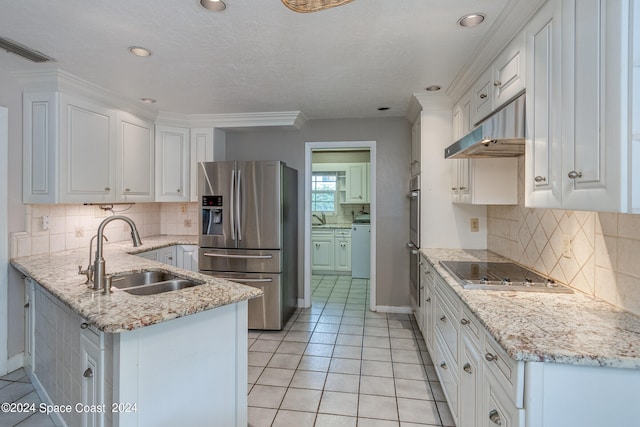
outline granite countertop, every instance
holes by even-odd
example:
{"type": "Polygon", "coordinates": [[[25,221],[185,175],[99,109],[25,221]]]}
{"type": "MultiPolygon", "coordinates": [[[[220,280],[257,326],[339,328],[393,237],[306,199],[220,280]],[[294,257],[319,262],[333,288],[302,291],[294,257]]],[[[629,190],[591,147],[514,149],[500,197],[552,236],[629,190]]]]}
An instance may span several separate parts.
{"type": "Polygon", "coordinates": [[[640,369],[640,317],[576,291],[570,294],[465,289],[440,265],[439,261],[510,261],[491,252],[479,250],[421,249],[422,254],[456,293],[513,360],[560,363],[577,365],[640,369]]]}
{"type": "Polygon", "coordinates": [[[147,251],[180,244],[197,244],[197,236],[157,236],[143,238],[143,245],[136,248],[128,241],[109,243],[104,245],[104,256],[107,274],[140,271],[144,269],[161,269],[173,272],[180,276],[206,282],[201,285],[176,291],[144,296],[136,296],[115,288],[111,294],[103,296],[102,291],[93,291],[84,284],[86,276],[78,274],[78,265],[86,268],[89,256],[87,248],[12,259],[11,263],[19,270],[34,280],[91,324],[104,332],[113,333],[123,332],[226,305],[261,296],[263,292],[259,289],[185,270],[165,264],[131,255],[147,251]]]}

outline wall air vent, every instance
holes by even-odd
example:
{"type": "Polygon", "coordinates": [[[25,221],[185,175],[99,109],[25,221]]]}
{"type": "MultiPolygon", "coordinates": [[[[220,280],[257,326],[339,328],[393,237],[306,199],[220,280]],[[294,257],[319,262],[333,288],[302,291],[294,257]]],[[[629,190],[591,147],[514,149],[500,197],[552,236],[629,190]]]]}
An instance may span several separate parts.
{"type": "Polygon", "coordinates": [[[43,54],[37,51],[20,44],[9,39],[0,37],[0,49],[4,49],[8,52],[16,54],[31,61],[39,63],[44,62],[54,61],[54,59],[43,54]]]}

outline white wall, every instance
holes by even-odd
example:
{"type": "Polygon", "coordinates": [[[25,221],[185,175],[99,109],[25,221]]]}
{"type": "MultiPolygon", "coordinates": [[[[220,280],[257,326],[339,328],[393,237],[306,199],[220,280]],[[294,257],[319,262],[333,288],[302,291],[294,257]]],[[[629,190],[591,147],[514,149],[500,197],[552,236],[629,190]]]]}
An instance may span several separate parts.
{"type": "Polygon", "coordinates": [[[446,100],[435,98],[432,104],[421,100],[423,110],[420,115],[421,127],[421,238],[420,244],[422,248],[450,248],[485,249],[487,244],[486,206],[476,206],[455,204],[451,203],[451,172],[453,165],[452,161],[444,159],[444,149],[452,143],[452,109],[446,100]],[[480,232],[474,232],[470,231],[470,218],[479,218],[480,232]]]}
{"type": "Polygon", "coordinates": [[[374,119],[309,120],[300,131],[278,130],[228,131],[226,141],[226,160],[283,160],[290,166],[298,170],[299,202],[299,298],[303,297],[304,193],[304,176],[305,142],[320,141],[376,141],[377,145],[377,240],[378,254],[376,303],[383,306],[409,306],[408,254],[406,248],[408,236],[408,200],[406,196],[408,189],[410,154],[410,123],[403,118],[374,119]]]}

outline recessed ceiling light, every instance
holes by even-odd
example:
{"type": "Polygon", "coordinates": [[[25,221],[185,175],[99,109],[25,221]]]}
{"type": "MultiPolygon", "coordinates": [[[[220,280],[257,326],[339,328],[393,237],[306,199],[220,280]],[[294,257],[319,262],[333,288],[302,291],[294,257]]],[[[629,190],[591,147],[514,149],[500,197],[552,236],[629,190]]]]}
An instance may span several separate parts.
{"type": "Polygon", "coordinates": [[[462,17],[458,20],[457,24],[462,27],[466,27],[469,28],[474,27],[480,24],[484,21],[486,16],[481,13],[475,13],[473,14],[469,14],[462,17]]]}
{"type": "Polygon", "coordinates": [[[141,102],[151,104],[156,103],[156,100],[152,98],[140,98],[140,100],[141,102]]]}
{"type": "Polygon", "coordinates": [[[380,111],[385,111],[390,109],[390,107],[378,107],[377,110],[380,111]]]}
{"type": "Polygon", "coordinates": [[[427,87],[426,86],[425,90],[430,92],[437,91],[441,90],[441,87],[437,85],[431,85],[427,87]]]}
{"type": "Polygon", "coordinates": [[[142,57],[146,57],[151,56],[151,51],[143,47],[136,46],[133,46],[129,47],[130,54],[131,53],[136,56],[142,57]]]}
{"type": "Polygon", "coordinates": [[[226,9],[226,4],[221,0],[200,0],[200,2],[201,6],[208,10],[216,12],[220,12],[226,9]]]}

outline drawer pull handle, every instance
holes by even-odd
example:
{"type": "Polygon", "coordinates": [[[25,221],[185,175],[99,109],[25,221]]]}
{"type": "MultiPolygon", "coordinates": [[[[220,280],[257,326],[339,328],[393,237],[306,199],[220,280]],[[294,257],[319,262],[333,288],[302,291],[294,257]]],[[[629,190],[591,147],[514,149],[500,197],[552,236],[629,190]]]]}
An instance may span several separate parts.
{"type": "Polygon", "coordinates": [[[489,412],[489,418],[493,423],[497,425],[501,425],[501,418],[497,410],[494,409],[489,412]]]}
{"type": "Polygon", "coordinates": [[[30,306],[30,302],[29,304],[28,302],[24,304],[24,308],[29,308],[30,306]]]}
{"type": "Polygon", "coordinates": [[[463,325],[467,325],[471,322],[470,321],[464,318],[461,319],[461,324],[463,325]]]}
{"type": "Polygon", "coordinates": [[[87,329],[89,326],[90,325],[86,322],[82,322],[80,326],[82,330],[83,329],[87,329]]]}
{"type": "Polygon", "coordinates": [[[446,320],[446,316],[442,315],[444,316],[440,317],[440,321],[445,322],[446,320]]]}
{"type": "Polygon", "coordinates": [[[546,181],[546,177],[540,176],[536,176],[534,179],[535,182],[538,183],[544,182],[546,181]]]}
{"type": "Polygon", "coordinates": [[[496,87],[498,87],[502,85],[502,82],[498,80],[494,81],[493,85],[496,87]]]}
{"type": "Polygon", "coordinates": [[[441,368],[444,369],[448,369],[448,368],[445,362],[442,362],[440,365],[441,368]]]}
{"type": "Polygon", "coordinates": [[[471,367],[469,363],[465,363],[465,366],[464,364],[463,369],[466,373],[471,374],[472,372],[472,371],[471,367]]]}
{"type": "Polygon", "coordinates": [[[482,99],[483,99],[487,98],[487,94],[483,93],[478,96],[482,99]]]}
{"type": "Polygon", "coordinates": [[[581,178],[582,176],[582,172],[576,171],[572,171],[568,173],[568,177],[571,179],[581,178]]]}
{"type": "Polygon", "coordinates": [[[84,372],[82,377],[89,378],[93,377],[93,372],[91,368],[87,368],[84,372]]]}
{"type": "Polygon", "coordinates": [[[431,297],[427,297],[425,301],[427,302],[431,302],[431,297]]]}
{"type": "Polygon", "coordinates": [[[498,358],[497,355],[492,354],[488,352],[487,352],[485,356],[485,359],[490,362],[495,361],[497,361],[498,358]]]}

